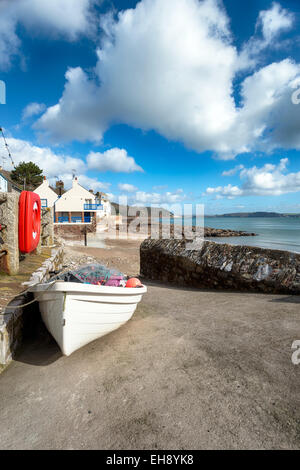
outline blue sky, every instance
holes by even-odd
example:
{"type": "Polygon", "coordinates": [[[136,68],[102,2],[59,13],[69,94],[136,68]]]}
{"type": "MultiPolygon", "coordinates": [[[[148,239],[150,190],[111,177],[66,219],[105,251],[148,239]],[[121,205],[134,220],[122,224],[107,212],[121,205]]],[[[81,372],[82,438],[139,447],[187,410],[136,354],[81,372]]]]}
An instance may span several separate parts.
{"type": "MultiPolygon", "coordinates": [[[[292,95],[300,86],[300,37],[299,33],[300,5],[296,0],[276,2],[265,0],[242,2],[238,0],[144,0],[140,1],[56,0],[44,3],[37,0],[3,0],[0,4],[0,79],[6,83],[6,104],[0,104],[0,125],[4,128],[15,162],[32,160],[41,166],[52,183],[60,177],[70,186],[73,169],[85,187],[106,191],[114,201],[121,194],[127,194],[130,202],[138,204],[204,203],[207,213],[265,210],[284,212],[300,212],[300,131],[300,104],[292,103],[292,95]]],[[[10,162],[1,143],[0,156],[2,165],[11,170],[10,162]]]]}

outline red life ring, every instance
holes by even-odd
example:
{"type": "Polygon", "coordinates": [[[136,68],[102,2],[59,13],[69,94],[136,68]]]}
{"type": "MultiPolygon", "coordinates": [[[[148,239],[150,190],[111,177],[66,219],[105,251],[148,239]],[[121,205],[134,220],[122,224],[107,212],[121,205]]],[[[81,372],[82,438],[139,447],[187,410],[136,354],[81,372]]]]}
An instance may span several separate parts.
{"type": "Polygon", "coordinates": [[[39,196],[35,193],[28,191],[22,191],[19,200],[19,250],[24,253],[29,253],[33,251],[37,248],[40,239],[41,223],[41,201],[39,196]]]}

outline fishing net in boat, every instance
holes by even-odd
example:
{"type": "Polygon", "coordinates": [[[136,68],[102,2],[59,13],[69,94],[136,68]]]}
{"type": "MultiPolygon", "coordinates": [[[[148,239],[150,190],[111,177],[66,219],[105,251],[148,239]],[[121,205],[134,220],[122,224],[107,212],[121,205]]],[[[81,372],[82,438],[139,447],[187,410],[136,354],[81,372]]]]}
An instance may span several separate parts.
{"type": "Polygon", "coordinates": [[[95,263],[89,263],[91,264],[84,265],[74,270],[71,270],[57,275],[51,278],[50,281],[61,280],[67,282],[73,282],[96,285],[102,285],[119,287],[120,286],[125,286],[127,277],[124,274],[117,270],[113,268],[109,268],[103,265],[95,263]]]}
{"type": "Polygon", "coordinates": [[[125,280],[125,276],[119,271],[113,268],[109,268],[103,265],[93,263],[80,267],[72,273],[81,280],[81,282],[96,285],[105,285],[116,286],[120,285],[120,281],[125,280]]]}

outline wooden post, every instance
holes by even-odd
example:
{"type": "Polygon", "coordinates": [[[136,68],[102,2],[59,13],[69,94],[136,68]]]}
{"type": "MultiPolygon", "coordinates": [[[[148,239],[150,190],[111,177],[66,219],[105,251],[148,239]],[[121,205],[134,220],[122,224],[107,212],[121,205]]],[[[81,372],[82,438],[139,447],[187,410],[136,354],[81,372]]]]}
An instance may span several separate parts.
{"type": "Polygon", "coordinates": [[[85,226],[84,229],[84,243],[86,247],[87,245],[87,226],[85,226]]]}
{"type": "Polygon", "coordinates": [[[84,212],[82,212],[82,223],[84,223],[84,212]]]}
{"type": "Polygon", "coordinates": [[[71,223],[71,212],[69,212],[68,215],[69,223],[71,223]]]}

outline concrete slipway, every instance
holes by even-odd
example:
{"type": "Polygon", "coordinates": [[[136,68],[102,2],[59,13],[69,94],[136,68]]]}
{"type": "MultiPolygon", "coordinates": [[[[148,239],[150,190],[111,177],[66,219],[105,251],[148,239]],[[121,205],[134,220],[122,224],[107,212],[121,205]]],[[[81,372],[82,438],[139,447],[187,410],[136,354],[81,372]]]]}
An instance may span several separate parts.
{"type": "Polygon", "coordinates": [[[300,366],[291,364],[292,342],[300,337],[300,297],[295,297],[179,289],[152,283],[132,320],[119,330],[87,346],[68,357],[63,357],[51,337],[42,329],[37,340],[26,345],[11,366],[0,375],[0,449],[6,449],[136,449],[271,448],[300,448],[300,366]]]}

